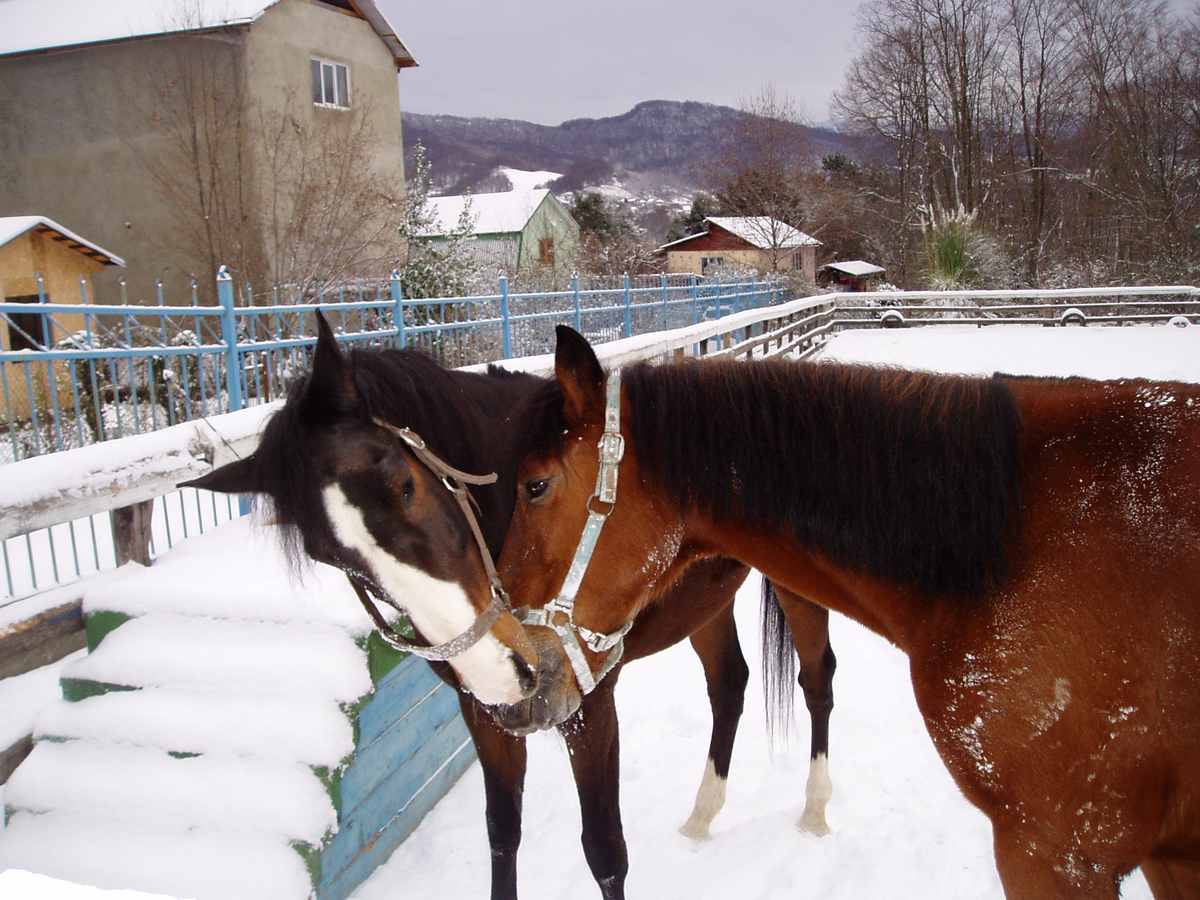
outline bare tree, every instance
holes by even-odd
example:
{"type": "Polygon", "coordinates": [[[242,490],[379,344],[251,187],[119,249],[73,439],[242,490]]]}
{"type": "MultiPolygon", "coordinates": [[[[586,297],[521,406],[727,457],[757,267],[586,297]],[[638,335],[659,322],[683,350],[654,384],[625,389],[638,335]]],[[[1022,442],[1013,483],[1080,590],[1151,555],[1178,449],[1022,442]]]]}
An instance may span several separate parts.
{"type": "Polygon", "coordinates": [[[182,268],[211,276],[199,279],[202,291],[211,290],[211,277],[221,265],[228,265],[242,279],[258,279],[263,275],[264,261],[255,205],[250,162],[252,150],[246,111],[248,100],[240,46],[206,34],[174,38],[172,51],[146,73],[152,84],[150,107],[140,110],[149,126],[151,137],[133,144],[168,209],[173,226],[171,233],[159,235],[165,251],[182,258],[182,268]]]}
{"type": "Polygon", "coordinates": [[[403,198],[402,172],[382,173],[371,165],[381,144],[371,124],[370,107],[365,105],[321,122],[305,122],[293,97],[283,113],[259,108],[252,137],[261,164],[259,178],[262,207],[262,231],[266,246],[266,273],[273,282],[295,285],[303,292],[317,282],[359,277],[390,269],[403,252],[403,243],[396,230],[403,198]]]}
{"type": "Polygon", "coordinates": [[[717,152],[701,169],[700,176],[717,200],[723,215],[744,216],[766,216],[800,228],[808,217],[801,183],[811,154],[800,117],[792,100],[769,84],[756,95],[741,102],[739,116],[720,142],[717,152]]]}
{"type": "Polygon", "coordinates": [[[1071,186],[1063,176],[1066,149],[1080,104],[1070,26],[1069,0],[1006,0],[1002,8],[1004,61],[998,72],[996,129],[1005,139],[998,144],[998,164],[1009,163],[1007,171],[1001,171],[1002,194],[1009,231],[1020,248],[1026,277],[1036,284],[1051,241],[1056,235],[1061,244],[1071,186]]]}
{"type": "MultiPolygon", "coordinates": [[[[169,50],[145,74],[151,85],[149,106],[140,111],[148,125],[148,137],[134,144],[169,212],[174,228],[162,237],[164,246],[195,274],[202,291],[210,291],[217,267],[228,266],[237,284],[252,284],[260,291],[272,282],[291,285],[301,296],[319,281],[332,281],[387,270],[402,256],[404,244],[396,230],[404,189],[402,162],[392,172],[379,169],[382,143],[373,126],[369,103],[316,116],[307,100],[293,95],[267,101],[252,96],[248,88],[251,62],[237,33],[211,30],[172,37],[169,50]]],[[[198,0],[186,0],[177,8],[175,28],[194,29],[205,23],[198,0]]]]}
{"type": "Polygon", "coordinates": [[[1103,259],[1110,278],[1181,277],[1196,269],[1200,191],[1197,187],[1200,60],[1195,11],[1185,21],[1155,0],[871,0],[859,12],[859,51],[833,101],[834,113],[883,150],[858,173],[859,190],[879,212],[878,237],[889,253],[888,268],[902,281],[921,273],[925,238],[919,223],[945,220],[948,213],[970,217],[971,229],[1019,262],[1021,277],[1034,283],[1069,264],[1092,270],[1103,259]]]}
{"type": "Polygon", "coordinates": [[[1195,123],[1195,25],[1183,28],[1165,4],[1148,0],[1075,0],[1075,25],[1080,38],[1080,67],[1090,97],[1088,141],[1093,160],[1086,177],[1095,197],[1090,227],[1106,250],[1115,270],[1147,275],[1152,272],[1195,273],[1199,243],[1195,225],[1200,215],[1200,194],[1197,189],[1199,144],[1195,123]]]}

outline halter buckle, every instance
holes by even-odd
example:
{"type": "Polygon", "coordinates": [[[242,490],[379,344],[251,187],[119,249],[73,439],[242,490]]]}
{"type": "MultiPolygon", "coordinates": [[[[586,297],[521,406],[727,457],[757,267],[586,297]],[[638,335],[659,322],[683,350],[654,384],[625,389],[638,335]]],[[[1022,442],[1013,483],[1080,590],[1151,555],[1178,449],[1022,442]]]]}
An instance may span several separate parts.
{"type": "Polygon", "coordinates": [[[623,459],[625,448],[624,437],[618,432],[605,432],[598,443],[600,464],[596,485],[593,497],[609,505],[610,509],[615,505],[619,472],[619,463],[623,459]]]}

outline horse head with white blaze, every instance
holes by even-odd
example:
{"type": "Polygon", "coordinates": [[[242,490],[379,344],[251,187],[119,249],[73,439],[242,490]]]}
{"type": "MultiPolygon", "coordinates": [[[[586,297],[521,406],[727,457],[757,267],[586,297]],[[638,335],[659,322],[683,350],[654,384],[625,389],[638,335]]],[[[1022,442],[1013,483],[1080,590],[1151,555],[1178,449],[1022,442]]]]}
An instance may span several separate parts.
{"type": "MultiPolygon", "coordinates": [[[[302,553],[344,571],[383,633],[403,649],[450,664],[463,686],[485,704],[517,704],[535,692],[538,673],[538,651],[511,612],[491,566],[487,545],[498,546],[503,534],[483,534],[470,504],[502,504],[506,500],[487,488],[495,478],[468,476],[471,448],[487,444],[487,435],[461,435],[459,468],[438,458],[424,445],[419,421],[401,429],[377,415],[379,382],[363,367],[350,368],[325,318],[318,313],[319,332],[310,373],[293,387],[284,406],[269,420],[255,453],[182,485],[227,493],[254,493],[268,496],[290,560],[298,566],[302,553]],[[391,632],[369,596],[404,611],[420,637],[431,646],[408,642],[391,632]],[[468,500],[464,481],[484,486],[468,500]]],[[[441,369],[429,359],[430,375],[441,369]]]]}

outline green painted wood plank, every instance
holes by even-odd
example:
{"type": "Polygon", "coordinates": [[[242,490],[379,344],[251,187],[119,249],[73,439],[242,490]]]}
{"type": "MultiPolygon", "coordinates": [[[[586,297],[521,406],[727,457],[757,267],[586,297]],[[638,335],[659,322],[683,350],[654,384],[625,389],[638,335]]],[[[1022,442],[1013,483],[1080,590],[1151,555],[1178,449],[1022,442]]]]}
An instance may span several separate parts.
{"type": "Polygon", "coordinates": [[[93,652],[106,635],[132,618],[129,614],[108,610],[96,610],[85,614],[85,629],[87,636],[87,645],[89,653],[93,652]]]}
{"type": "Polygon", "coordinates": [[[141,689],[135,686],[115,684],[83,679],[61,677],[60,683],[64,700],[75,702],[89,697],[96,696],[110,692],[133,691],[141,689]]]}

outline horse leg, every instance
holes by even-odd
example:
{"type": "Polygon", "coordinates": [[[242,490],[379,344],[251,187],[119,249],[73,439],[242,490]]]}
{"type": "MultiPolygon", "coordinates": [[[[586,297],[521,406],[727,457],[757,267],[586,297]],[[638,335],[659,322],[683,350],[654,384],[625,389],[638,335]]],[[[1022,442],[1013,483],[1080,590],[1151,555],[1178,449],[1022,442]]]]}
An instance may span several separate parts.
{"type": "Polygon", "coordinates": [[[491,900],[517,900],[516,856],[521,837],[523,781],[526,769],[526,747],[524,738],[511,735],[495,724],[490,713],[467,693],[459,691],[459,700],[464,720],[473,739],[484,776],[486,804],[486,822],[492,862],[491,900]]]}
{"type": "Polygon", "coordinates": [[[579,710],[558,728],[567,744],[581,809],[583,850],[589,866],[605,900],[623,900],[625,879],[628,871],[628,855],[623,833],[619,804],[619,732],[613,693],[620,669],[619,665],[604,678],[591,693],[585,696],[579,710]]]}
{"type": "Polygon", "coordinates": [[[1155,900],[1200,900],[1200,861],[1192,860],[1151,858],[1142,862],[1141,868],[1155,900]]]}
{"type": "Polygon", "coordinates": [[[1066,855],[1053,845],[1028,835],[1020,828],[993,819],[993,836],[996,866],[1006,898],[1025,900],[1119,900],[1119,879],[1112,874],[1105,874],[1102,866],[1093,866],[1089,860],[1066,855]]]}
{"type": "Polygon", "coordinates": [[[828,610],[776,585],[774,589],[785,618],[800,664],[798,682],[803,691],[811,722],[810,771],[806,787],[806,806],[797,824],[801,830],[820,836],[830,832],[824,812],[833,792],[828,766],[829,720],[834,704],[832,683],[837,661],[828,638],[828,610]]]}
{"type": "Polygon", "coordinates": [[[711,823],[724,804],[726,787],[735,735],[743,709],[744,697],[749,671],[740,648],[733,612],[733,605],[730,601],[722,611],[690,636],[690,640],[703,665],[712,712],[713,724],[707,764],[692,814],[680,830],[682,834],[695,840],[708,840],[711,823]]]}

